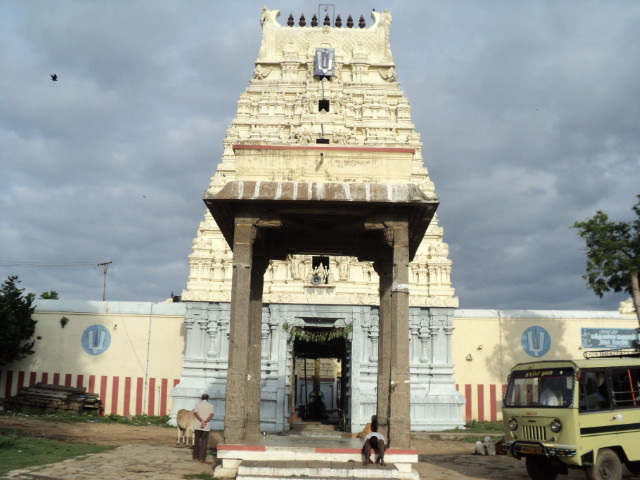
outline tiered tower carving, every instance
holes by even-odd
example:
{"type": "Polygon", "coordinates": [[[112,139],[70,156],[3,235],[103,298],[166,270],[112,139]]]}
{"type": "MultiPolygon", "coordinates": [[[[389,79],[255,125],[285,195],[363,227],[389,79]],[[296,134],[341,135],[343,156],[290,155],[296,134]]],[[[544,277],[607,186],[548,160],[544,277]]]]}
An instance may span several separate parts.
{"type": "MultiPolygon", "coordinates": [[[[285,26],[278,24],[279,11],[264,8],[260,17],[263,39],[249,86],[239,97],[236,117],[226,132],[222,160],[210,181],[209,192],[216,193],[230,180],[279,181],[361,182],[414,183],[425,193],[434,194],[434,186],[424,165],[421,140],[411,120],[409,102],[400,88],[389,43],[389,31],[392,19],[388,11],[371,13],[373,24],[366,28],[363,17],[356,23],[350,16],[343,28],[339,14],[332,27],[328,17],[318,26],[307,26],[303,15],[295,27],[292,15],[285,26]],[[329,167],[295,154],[271,156],[264,154],[264,149],[316,144],[328,149],[336,148],[334,161],[340,162],[340,178],[329,167]],[[409,149],[414,154],[410,164],[395,157],[390,150],[387,159],[372,166],[357,152],[368,147],[384,154],[384,148],[409,149]],[[331,75],[317,75],[316,58],[318,46],[331,52],[331,75]],[[248,152],[257,145],[262,146],[264,155],[252,157],[248,152]]],[[[264,297],[265,303],[377,305],[379,281],[371,263],[359,261],[352,257],[319,257],[295,255],[284,261],[272,261],[265,276],[264,297]]],[[[228,302],[231,297],[231,271],[232,253],[211,215],[208,211],[199,227],[189,259],[190,271],[187,287],[182,294],[183,301],[228,302]]],[[[443,230],[435,216],[410,267],[410,305],[418,307],[458,307],[458,302],[451,284],[451,262],[447,243],[443,243],[443,230]]]]}

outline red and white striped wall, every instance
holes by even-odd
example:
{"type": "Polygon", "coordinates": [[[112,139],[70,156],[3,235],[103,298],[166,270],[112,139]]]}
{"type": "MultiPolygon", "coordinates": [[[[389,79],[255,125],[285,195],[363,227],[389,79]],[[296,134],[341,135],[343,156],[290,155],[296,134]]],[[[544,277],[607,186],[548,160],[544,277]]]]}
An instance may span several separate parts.
{"type": "Polygon", "coordinates": [[[173,379],[149,377],[145,389],[145,377],[130,377],[95,375],[65,374],[44,372],[40,373],[22,371],[0,370],[0,395],[6,398],[17,395],[20,390],[40,382],[51,384],[78,387],[86,387],[87,392],[98,393],[103,405],[105,414],[132,415],[142,414],[163,416],[171,413],[172,399],[169,394],[170,389],[179,383],[179,379],[173,379]]]}
{"type": "MultiPolygon", "coordinates": [[[[105,414],[132,415],[142,414],[163,416],[171,413],[172,399],[168,392],[179,383],[179,379],[149,377],[145,389],[145,377],[131,377],[50,373],[46,372],[6,371],[0,370],[0,395],[5,398],[16,395],[17,392],[38,382],[75,387],[86,387],[87,392],[98,393],[103,405],[105,414]]],[[[502,417],[501,405],[506,385],[494,384],[456,384],[456,388],[466,399],[463,412],[463,421],[501,421],[502,417]]]]}
{"type": "Polygon", "coordinates": [[[502,420],[502,400],[506,389],[506,385],[494,384],[456,384],[456,389],[465,397],[466,401],[463,413],[463,420],[466,422],[474,420],[479,421],[498,421],[502,420]]]}

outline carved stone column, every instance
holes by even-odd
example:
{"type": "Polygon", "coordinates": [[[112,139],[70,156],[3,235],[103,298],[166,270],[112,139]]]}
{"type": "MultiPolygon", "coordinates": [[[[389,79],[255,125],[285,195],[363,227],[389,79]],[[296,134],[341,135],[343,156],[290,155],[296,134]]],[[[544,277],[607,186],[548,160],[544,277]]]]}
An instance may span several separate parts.
{"type": "Polygon", "coordinates": [[[390,367],[391,347],[390,343],[391,333],[391,321],[390,317],[392,278],[392,263],[389,259],[374,262],[374,267],[379,277],[380,291],[379,326],[378,359],[377,394],[377,409],[378,431],[388,439],[388,431],[390,379],[390,367]]]}
{"type": "Polygon", "coordinates": [[[273,355],[275,351],[277,356],[277,337],[276,332],[278,327],[278,323],[274,320],[270,320],[268,324],[268,342],[267,340],[268,355],[264,358],[267,360],[272,359],[272,355],[273,355]]]}
{"type": "Polygon", "coordinates": [[[218,328],[217,318],[209,321],[207,329],[209,341],[209,344],[207,352],[207,357],[214,358],[218,356],[218,353],[216,349],[216,339],[218,328]]]}
{"type": "Polygon", "coordinates": [[[378,361],[379,349],[378,345],[379,335],[379,327],[375,325],[372,325],[369,331],[369,335],[372,347],[371,348],[371,355],[369,356],[369,360],[371,363],[375,363],[378,361]]]}
{"type": "Polygon", "coordinates": [[[270,355],[270,329],[269,324],[263,324],[261,330],[261,358],[266,361],[270,355]]]}
{"type": "Polygon", "coordinates": [[[269,263],[266,257],[255,254],[258,248],[254,248],[254,254],[252,263],[250,301],[250,337],[248,355],[247,391],[246,406],[246,430],[245,439],[250,440],[258,439],[260,434],[260,402],[261,394],[260,389],[261,369],[262,323],[262,299],[264,283],[264,275],[269,263]]]}
{"type": "Polygon", "coordinates": [[[188,311],[185,319],[186,333],[186,338],[185,359],[190,359],[194,357],[194,351],[195,333],[193,329],[194,324],[197,324],[197,316],[190,311],[188,311]]]}
{"type": "Polygon", "coordinates": [[[410,314],[410,319],[409,326],[410,334],[409,338],[410,354],[409,361],[410,365],[419,360],[421,353],[420,343],[418,339],[420,325],[418,324],[419,320],[415,318],[415,314],[410,314]]]}
{"type": "Polygon", "coordinates": [[[388,230],[384,233],[388,238],[392,237],[392,253],[393,265],[391,295],[391,334],[390,383],[389,406],[389,444],[394,448],[410,448],[410,384],[409,361],[409,250],[408,221],[404,219],[390,222],[385,222],[388,230]]]}
{"type": "Polygon", "coordinates": [[[253,245],[257,232],[256,224],[258,219],[249,213],[244,212],[235,214],[234,223],[232,289],[230,318],[229,363],[227,377],[225,405],[224,440],[225,444],[241,444],[245,441],[246,429],[246,416],[248,403],[257,401],[259,407],[259,399],[249,398],[247,394],[247,378],[249,371],[250,326],[252,317],[251,300],[253,245]]]}
{"type": "Polygon", "coordinates": [[[420,363],[424,363],[426,364],[430,363],[429,348],[429,343],[431,336],[431,334],[428,327],[422,326],[419,331],[419,338],[421,342],[421,354],[419,359],[420,363]]]}
{"type": "Polygon", "coordinates": [[[200,315],[197,321],[200,327],[200,334],[199,336],[200,342],[198,350],[198,358],[207,358],[207,353],[209,345],[209,337],[207,333],[208,325],[208,320],[205,310],[204,315],[200,315]]]}

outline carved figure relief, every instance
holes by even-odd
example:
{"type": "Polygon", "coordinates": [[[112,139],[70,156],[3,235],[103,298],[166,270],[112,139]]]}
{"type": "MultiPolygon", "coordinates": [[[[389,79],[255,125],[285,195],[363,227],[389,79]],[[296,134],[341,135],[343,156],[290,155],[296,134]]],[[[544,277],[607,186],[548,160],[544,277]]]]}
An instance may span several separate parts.
{"type": "Polygon", "coordinates": [[[394,67],[391,67],[387,69],[380,69],[379,72],[380,76],[386,81],[388,82],[392,82],[396,81],[397,77],[394,67]]]}
{"type": "Polygon", "coordinates": [[[266,28],[280,27],[276,19],[280,16],[280,10],[271,10],[265,6],[262,11],[260,18],[260,23],[263,29],[266,28]]]}
{"type": "Polygon", "coordinates": [[[260,65],[257,65],[254,70],[253,75],[254,79],[256,79],[260,80],[264,79],[271,73],[272,69],[271,67],[264,67],[260,65]]]}

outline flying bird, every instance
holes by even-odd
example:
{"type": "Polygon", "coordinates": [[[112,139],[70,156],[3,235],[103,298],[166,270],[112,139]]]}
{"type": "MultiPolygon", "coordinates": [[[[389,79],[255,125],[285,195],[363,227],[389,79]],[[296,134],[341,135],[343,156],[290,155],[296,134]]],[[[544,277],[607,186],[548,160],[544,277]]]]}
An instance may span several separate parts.
{"type": "Polygon", "coordinates": [[[51,74],[51,80],[53,81],[57,81],[57,74],[51,74]]]}

